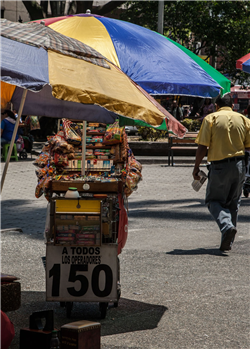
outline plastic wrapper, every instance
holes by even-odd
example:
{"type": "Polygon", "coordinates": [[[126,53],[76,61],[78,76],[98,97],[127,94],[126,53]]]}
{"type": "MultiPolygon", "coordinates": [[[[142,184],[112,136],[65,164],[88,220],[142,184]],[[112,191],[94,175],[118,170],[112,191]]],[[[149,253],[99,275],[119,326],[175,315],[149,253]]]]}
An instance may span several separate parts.
{"type": "Polygon", "coordinates": [[[51,166],[50,167],[49,165],[48,170],[47,172],[49,176],[52,176],[54,174],[55,170],[55,168],[51,166]]]}
{"type": "Polygon", "coordinates": [[[35,170],[36,176],[39,178],[37,179],[41,179],[47,174],[47,170],[48,170],[45,166],[45,168],[38,168],[35,170]]]}
{"type": "Polygon", "coordinates": [[[52,238],[52,233],[50,229],[50,203],[47,204],[46,216],[45,227],[44,232],[45,242],[49,242],[52,238]]]}
{"type": "Polygon", "coordinates": [[[50,143],[51,148],[53,152],[66,153],[72,153],[74,152],[74,148],[73,145],[69,144],[63,137],[56,135],[51,139],[49,143],[50,143]]]}
{"type": "Polygon", "coordinates": [[[52,177],[51,176],[47,176],[44,181],[43,184],[43,191],[44,193],[50,190],[50,182],[52,181],[52,177]]]}
{"type": "Polygon", "coordinates": [[[74,123],[72,122],[71,126],[77,134],[81,137],[82,137],[82,126],[76,123],[74,123]]]}
{"type": "Polygon", "coordinates": [[[51,148],[51,144],[48,142],[46,142],[43,147],[42,149],[42,153],[45,153],[46,151],[48,154],[51,148]]]}
{"type": "Polygon", "coordinates": [[[133,192],[134,191],[130,189],[126,187],[125,186],[124,193],[126,196],[127,197],[129,197],[133,192]]]}
{"type": "Polygon", "coordinates": [[[128,144],[127,134],[126,133],[124,128],[123,132],[123,136],[122,143],[120,146],[120,156],[122,161],[127,162],[128,162],[128,155],[131,151],[128,144]]]}
{"type": "Polygon", "coordinates": [[[46,178],[46,176],[45,176],[41,179],[40,179],[36,187],[35,192],[35,197],[38,198],[42,196],[43,192],[43,184],[46,178]]]}
{"type": "Polygon", "coordinates": [[[73,154],[72,153],[74,154],[74,149],[73,145],[69,144],[67,144],[67,147],[62,149],[62,152],[65,154],[71,154],[69,153],[73,154]]]}
{"type": "Polygon", "coordinates": [[[67,153],[68,159],[74,159],[75,158],[75,154],[73,153],[69,153],[68,155],[67,153]]]}
{"type": "Polygon", "coordinates": [[[50,200],[51,196],[51,182],[53,178],[51,176],[47,176],[43,184],[43,191],[44,195],[48,202],[50,200]]]}
{"type": "Polygon", "coordinates": [[[47,136],[48,143],[53,147],[56,143],[56,142],[65,141],[64,134],[61,130],[60,132],[53,136],[47,136]],[[62,134],[59,133],[62,132],[62,134]]]}
{"type": "Polygon", "coordinates": [[[68,166],[68,158],[66,154],[64,154],[54,153],[54,162],[56,167],[64,167],[68,166]]]}
{"type": "Polygon", "coordinates": [[[33,163],[34,165],[39,167],[41,168],[45,167],[48,163],[49,159],[49,153],[41,153],[33,163]]]}
{"type": "Polygon", "coordinates": [[[106,144],[113,144],[122,143],[122,139],[124,127],[119,127],[119,125],[118,120],[111,125],[109,125],[107,129],[105,134],[103,143],[106,144]]]}
{"type": "Polygon", "coordinates": [[[137,190],[137,187],[138,183],[142,180],[141,169],[142,171],[142,166],[135,158],[132,152],[129,158],[128,163],[126,170],[122,172],[122,180],[124,176],[125,189],[124,192],[126,196],[127,197],[131,195],[133,191],[137,190]]]}
{"type": "Polygon", "coordinates": [[[132,168],[134,168],[138,170],[138,171],[142,171],[142,166],[133,156],[131,159],[130,157],[129,166],[132,168]]]}
{"type": "Polygon", "coordinates": [[[134,190],[137,186],[138,183],[141,179],[141,175],[140,175],[137,173],[131,172],[127,175],[126,180],[126,187],[131,190],[134,190]]]}
{"type": "Polygon", "coordinates": [[[66,119],[62,119],[64,132],[65,138],[67,142],[73,144],[77,145],[81,144],[81,138],[77,133],[72,127],[72,123],[70,120],[66,119]]]}

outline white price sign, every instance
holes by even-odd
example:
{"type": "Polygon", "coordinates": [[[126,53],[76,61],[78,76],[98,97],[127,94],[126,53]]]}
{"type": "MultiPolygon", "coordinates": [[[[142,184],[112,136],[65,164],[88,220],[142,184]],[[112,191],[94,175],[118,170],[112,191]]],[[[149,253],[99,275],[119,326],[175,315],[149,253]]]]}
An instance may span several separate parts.
{"type": "Polygon", "coordinates": [[[80,302],[104,302],[117,300],[117,270],[118,266],[117,257],[117,245],[114,244],[98,246],[56,246],[47,244],[46,253],[46,301],[62,301],[71,302],[75,301],[80,302]]]}

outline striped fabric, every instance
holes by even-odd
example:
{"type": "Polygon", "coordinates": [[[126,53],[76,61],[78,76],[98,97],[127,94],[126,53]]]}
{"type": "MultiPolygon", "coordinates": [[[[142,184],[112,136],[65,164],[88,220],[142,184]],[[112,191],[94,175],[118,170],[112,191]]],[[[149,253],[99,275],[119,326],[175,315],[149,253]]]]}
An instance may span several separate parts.
{"type": "Polygon", "coordinates": [[[59,33],[48,27],[46,27],[42,24],[34,23],[26,23],[12,22],[5,19],[1,19],[1,36],[26,44],[33,46],[45,48],[43,49],[47,50],[51,50],[69,56],[76,58],[81,59],[99,66],[110,69],[104,57],[98,52],[89,46],[75,39],[73,39],[59,33]]]}

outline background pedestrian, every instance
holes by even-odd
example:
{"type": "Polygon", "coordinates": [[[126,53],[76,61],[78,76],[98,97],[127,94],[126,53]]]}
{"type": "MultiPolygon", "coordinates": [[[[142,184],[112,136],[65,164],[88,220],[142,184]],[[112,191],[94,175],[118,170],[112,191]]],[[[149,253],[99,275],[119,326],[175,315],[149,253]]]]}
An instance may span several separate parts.
{"type": "Polygon", "coordinates": [[[232,110],[232,100],[229,94],[222,97],[219,96],[216,100],[216,112],[208,115],[204,119],[200,130],[196,140],[198,146],[193,174],[194,179],[199,179],[199,167],[202,160],[207,154],[207,159],[211,164],[209,170],[205,202],[208,206],[208,208],[218,225],[221,232],[221,241],[220,250],[225,251],[230,250],[236,233],[236,227],[239,207],[241,199],[242,189],[245,178],[246,169],[245,162],[245,151],[250,149],[250,120],[238,113],[232,110]]]}

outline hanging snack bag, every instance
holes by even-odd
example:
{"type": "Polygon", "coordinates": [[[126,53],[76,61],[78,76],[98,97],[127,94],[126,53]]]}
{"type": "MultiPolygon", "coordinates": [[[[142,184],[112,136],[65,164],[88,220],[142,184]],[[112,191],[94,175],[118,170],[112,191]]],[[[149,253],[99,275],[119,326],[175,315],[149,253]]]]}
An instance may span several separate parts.
{"type": "Polygon", "coordinates": [[[72,122],[71,126],[77,134],[81,137],[82,137],[82,125],[78,124],[79,123],[74,123],[72,122]]]}
{"type": "Polygon", "coordinates": [[[42,196],[43,192],[43,184],[46,178],[46,174],[42,179],[40,179],[36,187],[35,193],[35,197],[38,198],[42,196]]]}
{"type": "Polygon", "coordinates": [[[47,173],[47,167],[43,168],[37,168],[35,171],[36,175],[38,178],[39,179],[43,178],[47,173]]]}
{"type": "Polygon", "coordinates": [[[62,154],[55,152],[54,155],[54,162],[56,167],[63,167],[68,166],[68,158],[66,154],[62,154]]]}
{"type": "Polygon", "coordinates": [[[47,176],[43,183],[43,192],[45,197],[49,202],[51,194],[50,191],[50,185],[53,178],[51,176],[47,176]]]}
{"type": "Polygon", "coordinates": [[[77,133],[71,126],[72,122],[69,120],[64,118],[62,119],[63,125],[64,133],[66,141],[69,143],[76,145],[80,145],[81,143],[81,138],[77,133]]]}
{"type": "Polygon", "coordinates": [[[116,121],[111,125],[109,125],[107,129],[105,134],[103,143],[106,144],[113,144],[122,143],[122,138],[124,127],[119,127],[119,125],[118,121],[116,121]]]}
{"type": "Polygon", "coordinates": [[[48,153],[44,152],[46,153],[41,153],[36,159],[33,163],[36,167],[37,166],[41,168],[45,167],[48,163],[49,159],[49,153],[48,153]]]}
{"type": "Polygon", "coordinates": [[[129,158],[129,166],[130,168],[134,168],[141,172],[142,170],[142,166],[133,156],[129,158]]]}

